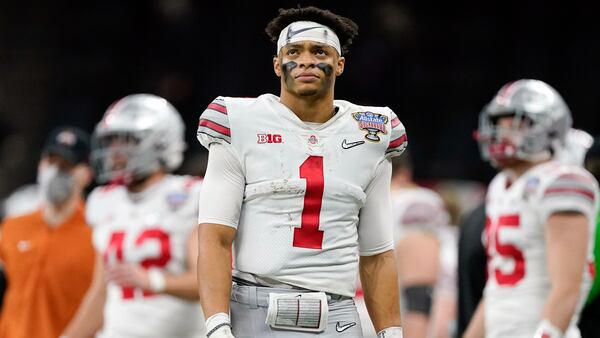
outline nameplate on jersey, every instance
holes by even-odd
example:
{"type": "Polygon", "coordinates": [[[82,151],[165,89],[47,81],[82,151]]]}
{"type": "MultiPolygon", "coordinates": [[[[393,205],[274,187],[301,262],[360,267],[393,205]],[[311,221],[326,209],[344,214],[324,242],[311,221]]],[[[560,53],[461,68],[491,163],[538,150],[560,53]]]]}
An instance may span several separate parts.
{"type": "Polygon", "coordinates": [[[322,332],[327,328],[328,312],[327,294],[321,292],[312,292],[308,293],[269,293],[269,304],[266,322],[272,329],[282,330],[308,332],[322,332]]]}

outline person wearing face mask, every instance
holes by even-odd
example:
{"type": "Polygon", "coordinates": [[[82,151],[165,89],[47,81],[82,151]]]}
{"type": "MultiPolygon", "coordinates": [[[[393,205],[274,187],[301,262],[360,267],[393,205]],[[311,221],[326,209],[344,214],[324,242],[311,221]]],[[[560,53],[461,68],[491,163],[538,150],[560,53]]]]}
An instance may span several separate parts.
{"type": "Polygon", "coordinates": [[[61,127],[51,132],[44,146],[38,168],[39,195],[42,202],[37,210],[20,216],[7,217],[1,227],[0,242],[0,259],[7,278],[8,285],[0,318],[0,338],[57,338],[76,311],[92,280],[95,258],[91,237],[91,230],[85,222],[83,197],[85,188],[91,183],[92,174],[89,164],[89,135],[82,130],[72,127],[61,127]]]}

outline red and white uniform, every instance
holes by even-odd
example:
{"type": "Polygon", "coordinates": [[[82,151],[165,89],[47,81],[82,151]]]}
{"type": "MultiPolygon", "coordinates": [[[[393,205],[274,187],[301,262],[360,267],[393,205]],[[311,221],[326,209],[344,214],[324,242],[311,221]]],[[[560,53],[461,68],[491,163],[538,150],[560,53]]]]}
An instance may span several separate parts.
{"type": "MultiPolygon", "coordinates": [[[[131,194],[122,186],[109,186],[96,188],[89,197],[86,210],[88,222],[93,226],[93,239],[96,250],[104,256],[105,264],[109,265],[118,262],[138,264],[145,268],[160,269],[169,274],[179,274],[187,270],[187,248],[188,238],[196,225],[198,200],[200,181],[192,177],[168,175],[159,182],[138,194],[131,194]]],[[[159,337],[181,338],[204,337],[204,320],[199,303],[187,301],[170,295],[158,294],[134,288],[122,287],[109,282],[104,313],[104,323],[101,338],[116,338],[127,337],[136,338],[159,337]]]]}
{"type": "Polygon", "coordinates": [[[414,231],[425,232],[437,235],[441,227],[448,224],[449,218],[442,199],[435,191],[421,187],[413,187],[411,188],[403,188],[397,189],[392,192],[392,209],[394,221],[394,238],[395,242],[399,241],[405,234],[414,231]]]}
{"type": "Polygon", "coordinates": [[[338,111],[329,121],[318,125],[303,122],[273,95],[266,94],[256,98],[217,98],[202,115],[199,122],[198,139],[210,152],[206,180],[209,186],[211,166],[216,152],[226,152],[230,164],[227,175],[235,177],[240,190],[234,195],[222,192],[201,195],[199,222],[221,224],[237,228],[234,244],[234,273],[243,278],[254,278],[262,283],[273,285],[283,284],[348,296],[354,296],[359,255],[374,255],[393,248],[389,194],[389,183],[391,172],[389,157],[400,154],[406,146],[406,136],[404,128],[395,114],[388,107],[366,107],[339,100],[333,102],[338,111]],[[219,212],[223,204],[234,205],[229,212],[219,212]]]}
{"type": "MultiPolygon", "coordinates": [[[[499,173],[490,184],[487,199],[486,243],[488,255],[488,279],[485,291],[485,331],[488,338],[504,337],[519,338],[532,337],[541,319],[543,308],[551,287],[547,267],[545,237],[545,226],[548,219],[553,213],[564,211],[576,211],[586,215],[589,221],[588,261],[593,263],[593,245],[595,229],[595,221],[598,208],[598,184],[591,174],[579,167],[551,162],[547,162],[534,167],[512,183],[504,172],[499,173]]],[[[568,338],[580,336],[576,327],[578,316],[592,281],[592,271],[585,269],[581,287],[580,302],[566,334],[568,338]]]]}

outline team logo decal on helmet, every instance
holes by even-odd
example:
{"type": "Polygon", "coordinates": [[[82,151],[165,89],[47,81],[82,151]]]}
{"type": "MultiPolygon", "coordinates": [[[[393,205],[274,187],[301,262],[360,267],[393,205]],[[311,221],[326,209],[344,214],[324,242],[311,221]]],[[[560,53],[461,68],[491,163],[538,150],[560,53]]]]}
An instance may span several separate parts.
{"type": "Polygon", "coordinates": [[[387,134],[386,125],[388,121],[388,117],[384,115],[367,111],[365,112],[356,112],[352,114],[353,118],[357,121],[360,129],[363,129],[368,132],[365,136],[366,139],[373,142],[379,142],[380,140],[379,133],[387,134]]]}

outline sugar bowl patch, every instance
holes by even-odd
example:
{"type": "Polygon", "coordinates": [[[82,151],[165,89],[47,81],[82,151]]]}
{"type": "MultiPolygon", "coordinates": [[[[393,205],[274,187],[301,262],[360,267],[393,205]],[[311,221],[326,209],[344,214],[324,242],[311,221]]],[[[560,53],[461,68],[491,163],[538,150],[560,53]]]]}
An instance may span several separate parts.
{"type": "Polygon", "coordinates": [[[365,138],[370,141],[375,142],[379,142],[380,140],[378,133],[387,134],[386,125],[388,121],[388,117],[384,115],[367,111],[365,112],[356,112],[352,114],[353,118],[357,121],[360,129],[367,131],[365,138]]]}

